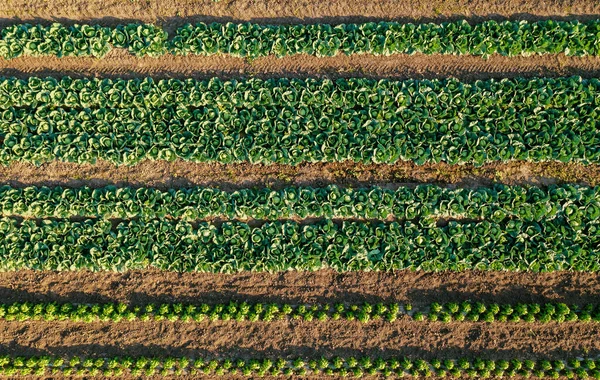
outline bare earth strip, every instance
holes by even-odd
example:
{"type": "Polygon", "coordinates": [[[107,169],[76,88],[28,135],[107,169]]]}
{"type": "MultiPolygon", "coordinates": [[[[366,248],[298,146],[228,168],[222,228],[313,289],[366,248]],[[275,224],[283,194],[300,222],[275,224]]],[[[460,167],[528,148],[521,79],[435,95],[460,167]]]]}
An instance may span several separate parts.
{"type": "Polygon", "coordinates": [[[261,78],[284,77],[323,77],[338,78],[355,77],[409,79],[428,79],[454,77],[464,80],[472,80],[493,78],[536,77],[552,77],[578,75],[584,77],[600,77],[600,57],[569,57],[562,55],[511,57],[493,56],[487,59],[473,56],[458,56],[446,55],[428,56],[423,54],[382,56],[362,55],[327,57],[322,58],[304,55],[300,55],[282,58],[266,57],[250,60],[221,55],[207,56],[165,56],[158,58],[137,58],[123,50],[115,49],[102,59],[83,57],[22,57],[10,60],[0,59],[0,74],[5,77],[10,76],[25,78],[29,76],[65,76],[82,77],[86,76],[132,78],[143,76],[151,76],[157,78],[207,78],[217,76],[223,78],[235,78],[252,76],[261,78]]]}
{"type": "Polygon", "coordinates": [[[115,24],[130,21],[139,21],[155,23],[171,27],[176,27],[186,22],[237,21],[249,21],[267,23],[361,22],[375,20],[423,21],[465,18],[475,21],[487,18],[501,19],[505,18],[534,20],[548,17],[586,20],[597,17],[600,13],[600,4],[593,0],[429,0],[408,0],[404,1],[390,0],[334,0],[330,1],[310,0],[143,0],[90,0],[83,2],[75,0],[47,0],[43,1],[5,0],[0,3],[0,23],[5,25],[21,21],[48,23],[52,21],[115,24]]]}
{"type": "Polygon", "coordinates": [[[255,358],[278,357],[299,357],[314,358],[340,356],[369,356],[386,358],[404,356],[441,359],[479,356],[490,359],[535,358],[561,359],[582,356],[597,356],[600,352],[600,324],[570,323],[561,324],[459,323],[432,323],[400,320],[392,324],[382,321],[367,323],[340,321],[302,323],[295,321],[277,321],[266,323],[209,322],[198,324],[159,322],[94,323],[32,322],[0,322],[0,346],[3,354],[23,355],[138,356],[170,356],[255,358]]]}
{"type": "Polygon", "coordinates": [[[5,302],[57,302],[94,303],[121,302],[133,305],[179,302],[196,304],[204,302],[213,303],[226,303],[230,301],[289,303],[332,303],[393,302],[410,303],[416,306],[424,306],[434,302],[461,302],[465,300],[504,303],[536,303],[559,302],[582,305],[590,303],[597,304],[600,291],[600,277],[594,273],[561,272],[540,274],[523,272],[484,272],[478,271],[430,273],[406,271],[384,272],[357,272],[339,273],[329,270],[312,272],[254,273],[224,274],[160,272],[156,269],[123,273],[101,272],[96,273],[80,271],[74,272],[25,271],[0,273],[0,301],[5,302]]]}
{"type": "Polygon", "coordinates": [[[291,185],[304,186],[325,186],[331,184],[356,187],[365,187],[376,185],[392,188],[419,183],[434,183],[451,187],[460,186],[466,187],[489,186],[495,183],[544,186],[552,184],[568,182],[595,186],[600,184],[600,165],[565,164],[556,162],[542,163],[511,162],[490,164],[479,167],[468,165],[428,164],[420,166],[410,162],[403,162],[393,165],[373,165],[354,164],[350,162],[305,164],[296,166],[284,165],[219,164],[157,161],[146,161],[134,166],[116,166],[107,162],[99,162],[94,165],[57,162],[53,162],[38,166],[22,163],[14,163],[8,166],[0,166],[0,182],[20,187],[34,185],[77,187],[85,186],[100,187],[111,185],[141,187],[146,186],[164,189],[198,186],[214,186],[228,191],[244,187],[263,187],[280,188],[291,185]]]}

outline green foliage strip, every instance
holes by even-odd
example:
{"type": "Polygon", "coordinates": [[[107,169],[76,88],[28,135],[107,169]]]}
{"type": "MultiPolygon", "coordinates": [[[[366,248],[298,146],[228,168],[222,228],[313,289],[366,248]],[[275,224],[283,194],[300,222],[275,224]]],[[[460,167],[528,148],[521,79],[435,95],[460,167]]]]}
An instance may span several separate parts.
{"type": "Polygon", "coordinates": [[[35,357],[4,356],[0,358],[0,375],[5,376],[31,375],[98,376],[108,377],[123,376],[169,376],[194,375],[231,376],[235,375],[250,376],[293,376],[322,375],[339,377],[376,375],[395,378],[404,376],[421,377],[487,378],[491,377],[514,376],[546,378],[557,378],[562,377],[584,379],[591,378],[600,379],[600,361],[591,359],[543,360],[538,361],[517,359],[507,360],[491,360],[479,358],[463,358],[455,360],[434,359],[427,361],[422,359],[398,358],[387,359],[366,357],[328,358],[311,359],[307,358],[287,359],[208,359],[185,357],[133,357],[89,358],[75,356],[67,358],[45,356],[35,357]]]}
{"type": "Polygon", "coordinates": [[[600,192],[599,188],[570,185],[552,185],[546,189],[535,187],[506,186],[498,184],[490,188],[466,189],[449,189],[431,185],[419,185],[414,188],[403,187],[393,190],[377,187],[353,189],[331,185],[325,188],[289,187],[280,190],[260,189],[242,189],[230,192],[214,188],[173,189],[164,191],[151,188],[109,187],[95,189],[84,187],[75,189],[39,187],[14,188],[9,186],[0,187],[0,212],[6,216],[21,216],[29,218],[66,218],[77,217],[115,219],[141,218],[142,219],[167,218],[195,221],[207,218],[225,217],[231,219],[277,220],[284,218],[344,218],[385,219],[392,217],[399,219],[418,221],[422,224],[435,224],[438,219],[450,218],[483,219],[498,223],[513,219],[525,221],[541,221],[562,217],[571,223],[596,222],[600,217],[600,192]]]}
{"type": "Polygon", "coordinates": [[[89,304],[16,302],[8,304],[0,304],[0,318],[9,321],[25,321],[34,320],[84,322],[88,323],[99,322],[142,321],[200,322],[207,321],[237,321],[266,322],[283,319],[302,320],[307,322],[316,321],[338,320],[359,321],[365,323],[374,320],[385,320],[392,323],[398,318],[406,316],[418,321],[443,322],[461,321],[480,322],[563,322],[567,321],[600,322],[600,307],[591,304],[581,307],[559,303],[531,304],[505,304],[474,302],[450,302],[443,304],[433,303],[416,311],[410,303],[402,305],[395,303],[332,304],[296,305],[292,304],[231,302],[224,304],[202,304],[198,305],[178,303],[170,304],[151,304],[130,307],[123,303],[89,304]]]}
{"type": "Polygon", "coordinates": [[[49,26],[23,24],[6,27],[0,30],[0,57],[8,59],[24,55],[39,56],[86,56],[103,57],[113,48],[124,48],[134,55],[156,57],[169,53],[181,55],[194,54],[204,55],[221,54],[252,58],[273,55],[280,57],[298,54],[307,54],[321,57],[342,54],[363,54],[388,55],[397,53],[450,54],[458,55],[469,54],[487,57],[492,54],[510,56],[563,53],[570,56],[598,55],[600,50],[597,40],[600,29],[600,20],[586,22],[546,20],[534,22],[520,21],[487,21],[472,25],[464,21],[416,24],[388,22],[355,24],[273,25],[220,23],[185,25],[177,30],[173,38],[169,39],[166,31],[157,26],[146,24],[119,25],[113,28],[96,25],[77,25],[67,26],[56,23],[49,26]]]}
{"type": "Polygon", "coordinates": [[[115,227],[109,220],[88,220],[81,222],[50,220],[20,222],[5,218],[0,220],[0,270],[97,270],[120,271],[152,268],[171,271],[221,272],[311,270],[330,268],[338,271],[407,269],[431,271],[477,269],[545,272],[549,271],[572,270],[594,272],[600,270],[600,229],[595,223],[576,223],[559,218],[538,223],[510,220],[504,223],[480,222],[461,223],[451,222],[445,227],[424,227],[410,222],[396,223],[344,222],[337,224],[329,220],[306,225],[295,222],[268,222],[256,228],[238,221],[219,224],[200,223],[196,225],[185,222],[174,223],[162,220],[119,222],[115,227]]]}
{"type": "Polygon", "coordinates": [[[348,160],[367,164],[412,161],[416,163],[445,162],[452,164],[502,162],[513,160],[600,163],[600,133],[595,121],[600,114],[600,80],[573,77],[554,79],[509,79],[463,83],[454,79],[427,81],[402,81],[357,79],[339,80],[257,80],[227,81],[163,80],[156,82],[150,79],[123,80],[31,78],[27,80],[4,79],[0,83],[0,134],[3,138],[0,147],[0,161],[6,164],[13,161],[40,163],[55,160],[88,163],[101,159],[118,164],[134,164],[144,160],[154,160],[233,163],[237,162],[295,164],[307,162],[340,162],[348,160]]]}

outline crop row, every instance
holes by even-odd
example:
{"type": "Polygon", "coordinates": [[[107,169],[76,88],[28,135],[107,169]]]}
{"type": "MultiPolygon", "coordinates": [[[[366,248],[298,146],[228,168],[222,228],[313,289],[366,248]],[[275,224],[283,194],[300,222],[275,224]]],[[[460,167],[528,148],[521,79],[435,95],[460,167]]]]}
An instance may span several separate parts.
{"type": "Polygon", "coordinates": [[[188,221],[220,217],[235,219],[277,220],[283,218],[339,218],[384,219],[392,218],[417,221],[423,224],[436,223],[438,219],[483,219],[498,223],[511,219],[527,221],[539,221],[563,217],[570,223],[593,223],[600,219],[600,189],[595,187],[584,187],[569,185],[552,185],[546,188],[497,185],[491,188],[468,189],[464,188],[449,189],[431,185],[419,185],[414,188],[403,187],[393,190],[377,187],[354,189],[331,185],[324,188],[290,187],[279,190],[247,188],[229,192],[214,188],[194,188],[163,191],[151,188],[123,188],[109,187],[94,189],[84,187],[75,189],[38,187],[15,188],[8,186],[0,186],[0,212],[5,216],[21,216],[29,218],[67,218],[76,217],[118,219],[136,218],[149,219],[168,217],[188,221]]]}
{"type": "Polygon", "coordinates": [[[125,81],[81,80],[76,87],[87,86],[82,89],[64,89],[73,79],[60,80],[33,78],[28,81],[9,79],[0,84],[0,103],[3,99],[6,109],[1,113],[0,130],[4,132],[0,153],[1,162],[21,161],[44,162],[58,160],[86,163],[101,159],[120,164],[133,164],[146,159],[174,160],[178,158],[196,162],[238,162],[298,164],[304,162],[336,162],[348,160],[369,163],[394,163],[398,161],[465,163],[482,164],[486,162],[514,160],[600,162],[600,134],[594,120],[599,116],[600,81],[577,78],[488,81],[469,84],[454,81],[371,81],[367,80],[313,81],[286,80],[227,82],[217,81],[125,81]],[[59,108],[65,103],[76,103],[82,99],[90,106],[106,103],[114,108],[84,109],[59,108]],[[156,103],[158,108],[129,108],[133,98],[140,104],[156,103]]]}
{"type": "Polygon", "coordinates": [[[458,321],[483,322],[563,322],[567,321],[600,322],[600,307],[589,304],[584,307],[571,306],[561,303],[531,304],[504,304],[473,302],[468,301],[442,304],[434,303],[417,311],[409,304],[342,304],[344,303],[306,305],[234,302],[226,304],[153,304],[129,307],[125,304],[70,304],[17,302],[9,304],[0,304],[0,318],[9,321],[25,321],[32,320],[81,322],[160,321],[169,321],[200,322],[208,320],[266,322],[285,319],[312,321],[342,320],[366,322],[373,320],[383,320],[393,322],[400,317],[407,316],[417,321],[444,322],[458,321]]]}
{"type": "MultiPolygon", "coordinates": [[[[375,118],[387,118],[389,113],[399,112],[406,119],[424,114],[442,118],[447,115],[466,117],[470,121],[476,121],[475,114],[481,118],[498,117],[515,111],[532,113],[557,109],[572,111],[586,110],[593,116],[597,114],[600,80],[577,77],[492,79],[463,82],[453,78],[428,80],[404,80],[355,78],[343,79],[291,79],[285,78],[261,80],[257,78],[222,80],[216,77],[204,80],[186,79],[168,79],[154,80],[150,77],[130,79],[77,78],[30,77],[26,79],[0,78],[0,109],[49,106],[35,117],[56,117],[53,108],[63,107],[80,109],[91,108],[108,108],[101,115],[108,121],[113,121],[115,117],[113,108],[127,108],[131,118],[136,118],[131,109],[153,110],[170,106],[175,109],[160,112],[184,112],[179,118],[188,117],[185,107],[211,107],[210,112],[218,112],[209,116],[226,118],[234,108],[245,109],[252,114],[257,106],[275,106],[292,113],[297,107],[300,117],[315,112],[326,113],[338,108],[342,112],[348,109],[369,109],[375,118]],[[474,107],[474,111],[465,112],[474,107]]],[[[3,121],[11,121],[12,111],[2,115],[3,121]]],[[[161,118],[166,120],[174,116],[170,113],[161,118]]],[[[152,114],[157,120],[161,114],[152,114]]]]}
{"type": "Polygon", "coordinates": [[[166,31],[154,25],[142,24],[121,25],[112,28],[95,25],[80,25],[66,26],[59,24],[48,26],[23,24],[6,27],[0,31],[0,57],[8,59],[23,55],[88,56],[103,57],[113,48],[124,48],[137,56],[158,56],[169,53],[180,55],[195,54],[201,55],[228,54],[233,56],[254,58],[271,55],[280,57],[298,54],[325,56],[360,54],[388,55],[397,53],[452,54],[467,54],[485,56],[496,54],[509,56],[562,53],[573,56],[599,55],[597,36],[600,31],[600,20],[586,22],[545,20],[536,22],[518,21],[487,21],[472,25],[463,20],[443,23],[403,24],[392,22],[330,25],[326,24],[304,25],[272,25],[221,23],[186,25],[178,29],[170,40],[166,31]]]}
{"type": "MultiPolygon", "coordinates": [[[[192,124],[176,133],[168,132],[173,123],[117,122],[111,126],[124,131],[103,133],[74,132],[78,127],[75,121],[73,131],[62,133],[6,135],[0,147],[0,160],[4,164],[16,161],[24,161],[39,164],[56,160],[80,163],[94,163],[98,160],[130,165],[146,160],[160,160],[173,161],[177,159],[193,162],[288,164],[295,165],[306,162],[340,162],[348,160],[367,164],[376,163],[392,164],[401,161],[411,161],[417,164],[444,162],[451,164],[471,163],[477,165],[515,160],[538,162],[545,161],[600,163],[600,152],[596,128],[578,131],[575,122],[580,120],[578,114],[571,114],[572,119],[567,120],[561,116],[557,119],[542,113],[533,118],[533,125],[522,134],[515,133],[499,120],[486,130],[474,124],[458,133],[449,132],[449,125],[437,125],[433,118],[419,125],[432,129],[428,134],[412,131],[393,121],[380,121],[355,118],[348,123],[334,119],[309,119],[304,122],[262,119],[242,124],[239,118],[236,122],[240,127],[227,127],[219,121],[192,124]],[[542,120],[555,126],[546,128],[535,126],[542,120]]],[[[99,129],[109,126],[108,122],[90,123],[86,127],[99,129]]],[[[55,123],[40,123],[41,128],[62,129],[55,123]]],[[[415,125],[421,121],[414,119],[409,122],[415,125]]],[[[174,128],[179,129],[183,123],[178,123],[174,128]]]]}
{"type": "Polygon", "coordinates": [[[191,112],[185,109],[178,110],[183,116],[157,121],[146,109],[119,109],[117,113],[110,109],[76,111],[54,110],[47,117],[37,118],[31,114],[0,123],[0,128],[6,132],[0,155],[4,162],[19,161],[47,162],[55,159],[84,163],[101,159],[120,164],[133,164],[146,159],[173,160],[177,158],[197,162],[237,162],[298,164],[304,162],[337,162],[347,160],[368,163],[392,163],[402,160],[423,164],[427,162],[468,163],[482,164],[493,161],[523,160],[528,161],[563,161],[600,162],[599,133],[593,122],[581,124],[581,120],[590,120],[589,112],[564,111],[540,112],[525,119],[523,114],[485,119],[481,121],[456,120],[455,116],[435,119],[430,116],[406,118],[400,115],[381,120],[381,113],[347,110],[324,115],[307,108],[307,116],[299,116],[300,110],[287,110],[260,106],[250,111],[219,112],[216,108],[191,112]],[[107,113],[114,117],[101,120],[107,113]]]}
{"type": "Polygon", "coordinates": [[[172,223],[164,220],[119,222],[115,226],[107,220],[77,222],[50,220],[18,222],[12,219],[0,219],[0,270],[7,270],[99,270],[120,271],[153,267],[161,270],[213,272],[312,270],[331,268],[338,271],[412,269],[431,271],[448,270],[460,271],[469,269],[547,271],[565,270],[596,271],[600,270],[600,230],[595,224],[571,223],[561,218],[540,223],[511,220],[505,223],[463,223],[451,222],[443,227],[421,227],[411,222],[397,223],[333,222],[329,220],[307,225],[291,222],[271,222],[255,227],[239,222],[228,222],[217,225],[205,223],[195,225],[185,222],[172,223]]]}
{"type": "Polygon", "coordinates": [[[135,357],[89,358],[75,356],[70,358],[51,357],[47,356],[33,357],[3,356],[0,360],[0,376],[34,375],[101,376],[105,377],[124,376],[153,376],[196,375],[229,376],[237,375],[250,376],[289,376],[324,375],[340,377],[384,376],[389,377],[428,377],[483,378],[509,376],[548,378],[557,378],[600,379],[600,361],[588,359],[548,360],[492,360],[477,358],[463,358],[455,360],[395,358],[390,359],[363,357],[310,359],[306,358],[288,359],[204,359],[181,357],[135,357]]]}

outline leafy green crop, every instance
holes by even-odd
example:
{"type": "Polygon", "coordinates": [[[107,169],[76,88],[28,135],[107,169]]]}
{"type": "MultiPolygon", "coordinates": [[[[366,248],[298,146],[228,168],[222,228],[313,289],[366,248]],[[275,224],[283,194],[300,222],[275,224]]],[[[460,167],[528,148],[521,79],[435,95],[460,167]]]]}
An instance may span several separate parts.
{"type": "Polygon", "coordinates": [[[588,322],[593,321],[600,322],[600,308],[594,305],[588,305],[581,307],[562,303],[530,304],[506,304],[486,303],[465,301],[459,303],[451,302],[443,304],[432,304],[423,312],[410,312],[411,317],[416,320],[421,320],[447,322],[455,321],[484,322],[511,322],[515,323],[522,322],[570,322],[577,321],[588,322]]]}
{"type": "Polygon", "coordinates": [[[589,359],[540,360],[535,361],[516,358],[509,360],[491,360],[479,358],[463,358],[455,360],[447,360],[433,359],[429,361],[404,357],[391,358],[353,357],[343,358],[339,357],[314,359],[308,358],[294,358],[250,359],[224,358],[218,359],[183,357],[132,357],[90,358],[74,356],[67,358],[44,356],[36,357],[6,356],[0,357],[0,375],[7,376],[47,375],[112,377],[119,376],[135,377],[150,376],[169,376],[194,375],[259,377],[268,376],[293,376],[322,375],[340,377],[386,376],[396,378],[408,376],[419,377],[487,378],[491,377],[516,376],[527,378],[534,376],[538,378],[574,378],[585,379],[589,378],[600,379],[600,361],[589,359]]]}
{"type": "Polygon", "coordinates": [[[259,80],[227,81],[163,80],[156,82],[148,78],[142,80],[76,79],[31,78],[27,80],[7,79],[0,81],[0,147],[0,161],[6,164],[12,161],[48,162],[55,159],[84,163],[102,159],[118,164],[133,164],[146,159],[231,163],[236,162],[296,164],[306,162],[338,162],[347,160],[366,163],[393,163],[403,160],[418,163],[437,162],[482,164],[488,162],[515,160],[600,163],[600,132],[595,123],[600,95],[600,81],[573,77],[556,79],[509,79],[463,83],[453,79],[428,81],[402,81],[357,79],[343,80],[259,80]]]}
{"type": "Polygon", "coordinates": [[[11,321],[43,320],[48,321],[96,322],[147,321],[163,321],[197,323],[216,320],[233,321],[267,322],[285,319],[302,320],[308,322],[335,320],[359,321],[364,323],[381,320],[392,322],[407,315],[415,320],[449,322],[453,321],[484,322],[563,322],[567,321],[600,322],[600,307],[596,305],[588,305],[581,307],[559,303],[533,304],[499,304],[465,302],[440,304],[434,303],[420,311],[397,304],[349,304],[337,303],[333,305],[328,304],[300,305],[288,304],[232,302],[225,304],[150,304],[130,307],[125,304],[89,304],[16,302],[9,304],[0,304],[0,319],[11,321]]]}
{"type": "Polygon", "coordinates": [[[85,187],[76,189],[39,187],[15,188],[8,186],[0,187],[0,213],[6,216],[21,216],[29,218],[68,218],[77,217],[115,219],[141,218],[142,219],[167,218],[194,221],[209,218],[275,220],[283,218],[329,218],[384,219],[391,218],[418,222],[422,225],[435,225],[439,219],[459,219],[486,220],[498,223],[511,219],[530,222],[562,218],[570,224],[597,223],[600,219],[600,189],[596,187],[583,187],[570,185],[550,186],[546,189],[535,187],[507,186],[498,184],[490,188],[468,189],[449,189],[431,185],[420,185],[413,188],[403,187],[393,190],[376,187],[357,189],[329,186],[324,188],[290,187],[279,190],[261,189],[244,189],[228,192],[214,188],[195,188],[163,191],[151,188],[123,188],[109,187],[94,189],[85,187]]]}
{"type": "Polygon", "coordinates": [[[414,24],[403,24],[391,22],[331,25],[326,24],[266,26],[254,24],[209,24],[187,25],[177,30],[175,37],[169,42],[171,51],[177,54],[229,54],[242,57],[257,57],[271,55],[281,57],[296,54],[306,54],[320,56],[333,56],[339,54],[363,54],[388,55],[396,53],[451,54],[458,55],[467,54],[485,56],[496,54],[511,56],[539,54],[598,55],[597,35],[600,30],[600,21],[585,22],[548,20],[530,23],[526,21],[487,21],[472,25],[463,20],[457,22],[414,24]]]}
{"type": "Polygon", "coordinates": [[[228,222],[217,225],[202,223],[195,225],[184,222],[172,223],[164,220],[119,222],[115,227],[107,220],[76,222],[50,220],[18,222],[12,219],[0,219],[0,269],[5,271],[26,269],[43,270],[99,270],[120,271],[149,268],[171,271],[216,272],[310,270],[329,268],[339,271],[408,269],[429,271],[478,269],[483,270],[523,270],[536,272],[566,270],[594,272],[600,270],[600,234],[597,224],[574,223],[559,217],[542,223],[512,220],[502,223],[481,222],[475,223],[451,222],[445,227],[422,227],[410,222],[395,223],[344,222],[338,225],[329,220],[307,225],[291,222],[270,222],[256,228],[240,222],[228,222]]]}
{"type": "Polygon", "coordinates": [[[153,25],[143,24],[120,25],[114,28],[85,25],[64,26],[56,23],[49,26],[24,24],[5,27],[0,30],[0,58],[14,58],[23,55],[88,56],[103,57],[113,48],[123,48],[138,56],[159,56],[167,53],[178,54],[229,54],[234,56],[254,58],[271,55],[280,57],[298,54],[307,54],[321,57],[342,54],[363,54],[388,55],[397,53],[450,54],[468,54],[486,57],[494,53],[509,56],[563,53],[570,56],[599,55],[597,36],[600,31],[600,20],[586,22],[546,20],[537,22],[517,21],[487,21],[472,25],[464,21],[440,23],[404,24],[392,22],[330,25],[326,24],[304,25],[271,25],[220,23],[189,25],[179,28],[172,39],[168,39],[166,31],[153,25]]]}
{"type": "Polygon", "coordinates": [[[0,57],[6,59],[15,58],[23,55],[40,56],[55,55],[59,57],[66,56],[85,56],[104,57],[113,47],[128,49],[130,53],[140,56],[148,55],[154,57],[168,53],[167,38],[167,33],[159,27],[146,24],[137,24],[121,25],[114,28],[85,25],[78,25],[66,26],[55,23],[50,26],[24,24],[5,27],[0,30],[0,57]]]}

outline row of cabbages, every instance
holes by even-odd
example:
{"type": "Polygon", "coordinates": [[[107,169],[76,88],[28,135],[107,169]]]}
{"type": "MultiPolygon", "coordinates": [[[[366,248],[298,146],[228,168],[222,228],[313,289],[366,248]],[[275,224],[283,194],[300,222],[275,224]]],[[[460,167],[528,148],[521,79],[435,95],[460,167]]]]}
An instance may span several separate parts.
{"type": "Polygon", "coordinates": [[[195,188],[164,191],[151,188],[123,188],[109,187],[94,189],[85,187],[76,189],[39,187],[15,188],[8,186],[0,187],[0,211],[7,216],[22,216],[30,218],[59,218],[80,217],[114,219],[138,218],[147,219],[167,217],[187,221],[214,218],[273,220],[284,218],[306,218],[403,219],[418,222],[424,225],[434,224],[441,219],[465,219],[501,222],[511,219],[526,221],[538,221],[562,218],[571,225],[599,222],[600,214],[600,192],[598,188],[567,185],[543,188],[496,185],[491,188],[467,189],[449,189],[431,185],[420,185],[414,188],[403,187],[393,190],[378,187],[364,188],[345,188],[332,185],[324,188],[288,187],[280,190],[262,189],[242,189],[230,192],[214,188],[195,188]]]}
{"type": "Polygon", "coordinates": [[[150,77],[130,79],[51,77],[34,77],[24,79],[0,77],[0,109],[15,112],[12,108],[37,108],[47,105],[46,112],[62,107],[79,109],[114,108],[139,109],[188,108],[217,107],[226,111],[238,108],[251,110],[257,106],[299,108],[300,117],[307,115],[305,108],[315,107],[348,110],[370,109],[372,113],[382,112],[384,118],[389,111],[393,114],[399,110],[413,109],[416,116],[426,111],[437,117],[439,112],[454,114],[459,110],[468,117],[475,112],[480,118],[494,116],[487,114],[497,107],[501,108],[503,114],[510,110],[536,112],[557,109],[581,110],[598,106],[597,99],[600,93],[600,79],[585,79],[580,77],[491,79],[464,82],[457,79],[405,80],[354,78],[332,80],[328,79],[293,79],[283,78],[262,80],[257,78],[222,80],[217,77],[203,80],[190,79],[167,79],[155,80],[150,77]],[[475,111],[466,111],[475,106],[475,111]]]}
{"type": "Polygon", "coordinates": [[[486,57],[493,54],[512,56],[539,54],[598,55],[600,49],[597,41],[600,25],[599,20],[584,22],[547,20],[534,22],[520,21],[487,21],[472,25],[463,20],[443,23],[404,24],[393,22],[330,25],[326,24],[302,25],[263,25],[247,23],[206,24],[186,25],[177,30],[173,38],[169,39],[166,31],[157,26],[146,24],[119,25],[113,28],[96,25],[71,25],[53,24],[49,26],[22,24],[2,28],[0,32],[0,58],[14,58],[23,55],[89,56],[103,57],[113,48],[124,48],[134,55],[157,57],[168,53],[184,55],[191,54],[209,55],[214,54],[230,54],[234,56],[254,58],[271,55],[280,57],[298,54],[306,54],[320,56],[333,56],[339,54],[363,54],[386,55],[401,53],[446,54],[468,54],[486,57]]]}
{"type": "Polygon", "coordinates": [[[345,221],[339,224],[328,220],[306,225],[295,222],[268,222],[259,226],[238,222],[192,224],[183,222],[131,220],[114,224],[107,220],[87,220],[82,222],[43,220],[38,223],[31,220],[0,219],[0,270],[64,270],[121,271],[152,268],[169,271],[231,273],[243,271],[276,272],[291,270],[309,271],[330,268],[337,271],[394,270],[406,269],[430,271],[499,270],[544,272],[567,270],[594,272],[600,270],[600,228],[595,224],[569,224],[563,217],[539,222],[525,222],[514,220],[498,223],[484,221],[459,223],[453,221],[442,227],[431,226],[423,227],[411,222],[374,223],[345,221]]]}
{"type": "Polygon", "coordinates": [[[307,322],[316,321],[338,320],[359,321],[365,323],[372,321],[382,321],[395,322],[398,318],[409,317],[418,321],[465,322],[510,322],[515,323],[530,322],[600,322],[600,309],[597,305],[589,304],[584,306],[568,305],[563,303],[525,304],[501,304],[464,301],[459,303],[451,302],[444,304],[434,303],[422,307],[416,312],[411,305],[375,303],[351,304],[346,303],[326,304],[251,303],[230,301],[229,303],[209,304],[189,304],[177,303],[149,304],[138,306],[129,306],[123,303],[81,304],[46,302],[42,303],[16,302],[0,305],[0,319],[8,321],[27,321],[31,320],[84,322],[89,323],[100,322],[143,321],[163,321],[195,323],[220,320],[227,321],[231,320],[257,322],[267,322],[285,319],[302,320],[307,322]]]}
{"type": "Polygon", "coordinates": [[[308,162],[329,162],[394,163],[408,160],[416,163],[443,162],[451,164],[503,162],[513,160],[600,163],[600,133],[594,121],[600,113],[598,103],[600,81],[574,77],[555,79],[480,81],[470,84],[452,80],[437,81],[309,80],[186,81],[172,80],[155,82],[149,79],[127,81],[32,78],[27,81],[8,79],[0,82],[0,102],[4,102],[0,123],[4,139],[0,147],[0,162],[25,161],[40,163],[55,160],[90,163],[100,159],[119,164],[134,164],[144,160],[177,160],[229,163],[235,162],[297,164],[308,162]],[[127,105],[136,99],[140,106],[127,105]]]}
{"type": "Polygon", "coordinates": [[[530,377],[554,379],[563,377],[571,379],[600,379],[600,360],[577,358],[554,360],[529,360],[518,357],[510,360],[492,360],[480,358],[442,359],[427,360],[404,357],[382,358],[365,357],[300,358],[242,359],[233,357],[216,359],[196,357],[108,357],[104,358],[79,356],[63,357],[40,356],[36,357],[24,357],[7,355],[0,357],[0,374],[7,376],[59,376],[76,377],[95,376],[110,377],[181,376],[206,376],[226,378],[230,376],[259,377],[272,376],[334,376],[338,378],[372,376],[391,378],[411,377],[416,378],[428,377],[475,378],[530,377]]]}

